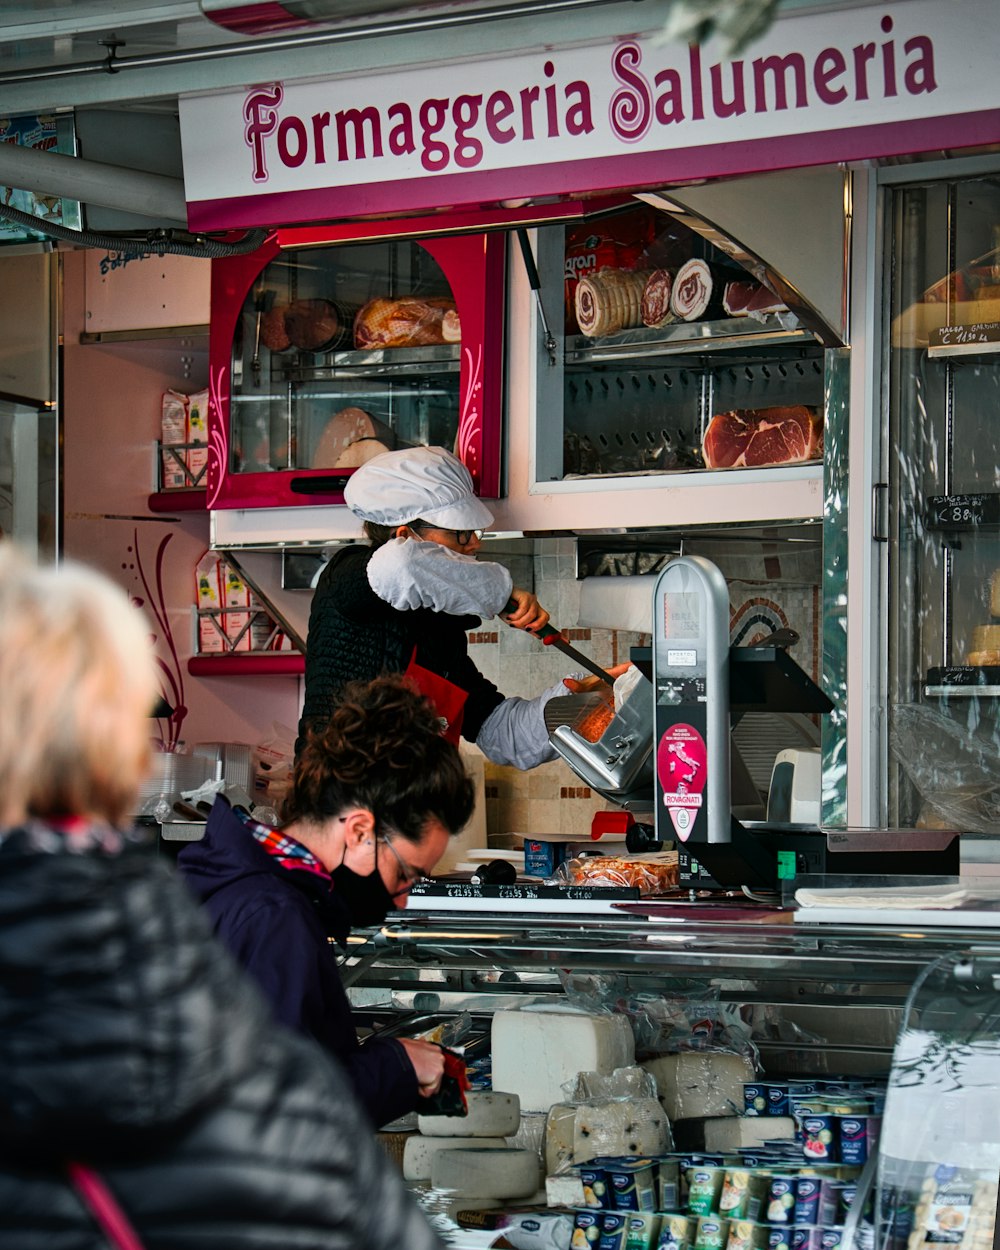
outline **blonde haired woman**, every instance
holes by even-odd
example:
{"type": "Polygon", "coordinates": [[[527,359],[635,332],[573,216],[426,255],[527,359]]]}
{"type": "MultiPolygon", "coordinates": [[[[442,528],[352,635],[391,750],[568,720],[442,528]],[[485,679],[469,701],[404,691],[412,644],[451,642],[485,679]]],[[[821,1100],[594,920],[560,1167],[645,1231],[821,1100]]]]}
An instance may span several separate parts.
{"type": "Polygon", "coordinates": [[[261,998],[209,933],[200,910],[166,864],[130,836],[126,829],[148,758],[148,714],[154,698],[154,663],[143,622],[122,593],[100,574],[78,566],[38,569],[0,542],[0,1210],[3,1214],[0,1243],[24,1250],[124,1247],[179,1250],[310,1247],[332,1250],[439,1250],[440,1244],[379,1147],[339,1068],[314,1044],[277,1028],[261,998]]]}

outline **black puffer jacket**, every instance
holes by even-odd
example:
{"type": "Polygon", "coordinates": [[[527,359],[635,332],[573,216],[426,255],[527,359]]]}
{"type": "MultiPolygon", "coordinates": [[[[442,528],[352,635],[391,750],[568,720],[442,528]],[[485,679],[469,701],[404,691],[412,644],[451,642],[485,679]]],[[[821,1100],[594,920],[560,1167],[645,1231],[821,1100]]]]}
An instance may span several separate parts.
{"type": "Polygon", "coordinates": [[[0,842],[0,1247],[21,1250],[109,1250],[106,1241],[63,1176],[64,1160],[79,1159],[98,1169],[135,1226],[147,1250],[320,1250],[440,1250],[441,1244],[377,1143],[336,1064],[314,1044],[273,1025],[264,1002],[208,930],[206,919],[169,867],[144,850],[128,849],[119,854],[70,853],[53,834],[54,852],[41,854],[20,830],[0,842]]]}

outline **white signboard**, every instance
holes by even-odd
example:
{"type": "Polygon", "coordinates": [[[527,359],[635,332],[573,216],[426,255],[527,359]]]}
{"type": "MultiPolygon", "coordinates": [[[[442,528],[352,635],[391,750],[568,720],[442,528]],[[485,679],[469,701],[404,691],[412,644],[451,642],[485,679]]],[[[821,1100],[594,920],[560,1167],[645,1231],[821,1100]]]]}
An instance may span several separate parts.
{"type": "Polygon", "coordinates": [[[659,42],[651,34],[609,42],[334,79],[280,82],[181,99],[183,157],[190,227],[204,230],[329,219],[333,189],[338,217],[676,182],[680,180],[1000,142],[1000,113],[994,84],[1000,44],[995,0],[898,0],[894,3],[783,18],[739,57],[729,59],[715,40],[700,46],[659,42]]]}

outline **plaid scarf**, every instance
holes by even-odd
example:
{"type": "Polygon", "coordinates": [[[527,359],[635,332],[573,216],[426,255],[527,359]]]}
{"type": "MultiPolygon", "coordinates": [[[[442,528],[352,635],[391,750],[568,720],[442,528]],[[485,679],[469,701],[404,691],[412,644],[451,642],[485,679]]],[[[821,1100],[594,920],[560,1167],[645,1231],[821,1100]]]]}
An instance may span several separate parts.
{"type": "Polygon", "coordinates": [[[284,868],[291,870],[304,870],[330,881],[330,874],[310,850],[298,841],[279,829],[264,825],[250,817],[239,814],[245,825],[258,844],[284,868]]]}

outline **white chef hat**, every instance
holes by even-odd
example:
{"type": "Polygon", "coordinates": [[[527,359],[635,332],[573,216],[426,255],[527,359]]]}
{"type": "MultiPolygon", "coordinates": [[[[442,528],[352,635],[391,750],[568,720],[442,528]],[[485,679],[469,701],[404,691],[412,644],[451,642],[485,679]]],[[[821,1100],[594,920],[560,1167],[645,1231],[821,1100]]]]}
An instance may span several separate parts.
{"type": "Polygon", "coordinates": [[[345,502],[355,516],[380,525],[395,526],[422,519],[444,529],[467,530],[485,528],[493,522],[493,513],[475,496],[472,479],[466,466],[450,452],[441,447],[418,446],[385,453],[375,457],[357,469],[351,476],[345,489],[345,502]]]}

